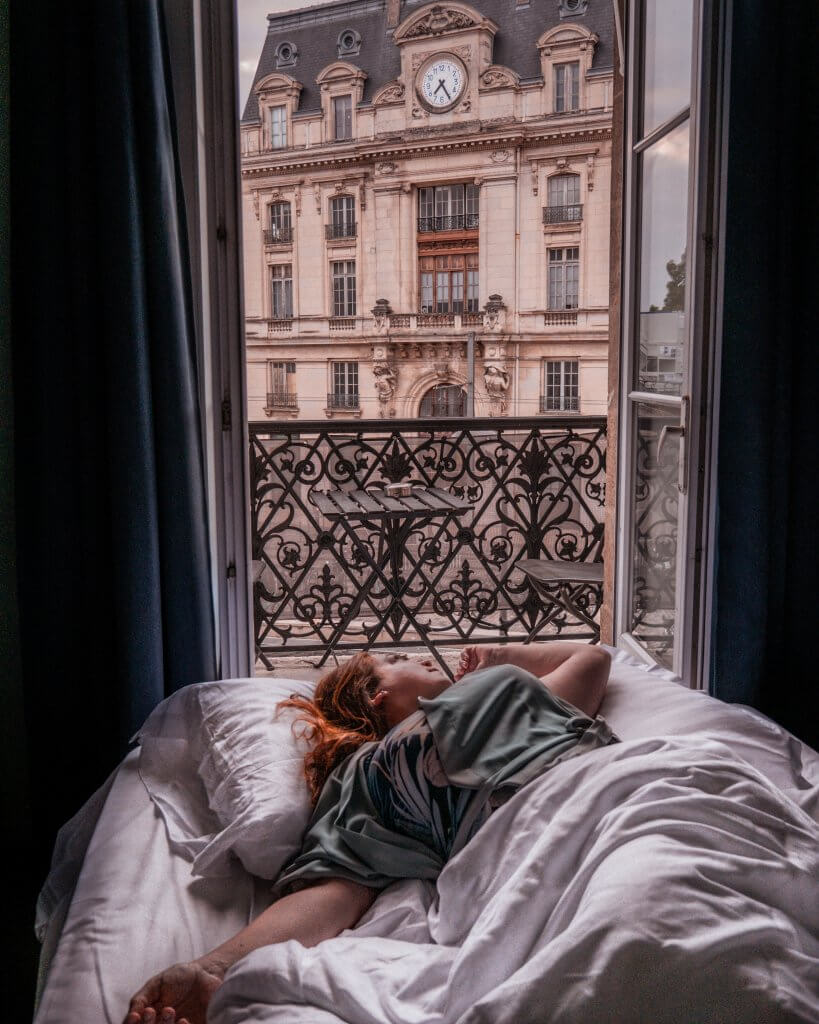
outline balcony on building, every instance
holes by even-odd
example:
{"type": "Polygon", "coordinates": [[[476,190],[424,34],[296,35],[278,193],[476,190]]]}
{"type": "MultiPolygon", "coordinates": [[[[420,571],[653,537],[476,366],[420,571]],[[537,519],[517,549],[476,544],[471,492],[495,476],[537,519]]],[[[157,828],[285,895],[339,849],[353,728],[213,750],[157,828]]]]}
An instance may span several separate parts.
{"type": "Polygon", "coordinates": [[[540,400],[540,410],[541,414],[546,414],[575,413],[579,411],[579,397],[573,396],[556,397],[541,395],[540,400]]]}
{"type": "Polygon", "coordinates": [[[603,597],[600,583],[567,584],[577,615],[540,597],[517,565],[524,558],[569,562],[599,562],[603,549],[606,469],[606,420],[565,408],[544,416],[464,417],[464,396],[459,386],[442,385],[425,397],[416,419],[358,419],[359,395],[335,390],[327,395],[328,419],[264,421],[249,423],[254,618],[257,673],[274,672],[289,658],[315,657],[334,638],[334,653],[342,658],[362,648],[424,650],[423,637],[432,642],[451,666],[463,644],[523,642],[537,625],[537,640],[571,639],[594,643],[599,637],[603,597]],[[358,548],[340,523],[324,516],[310,495],[330,491],[383,489],[394,482],[436,488],[469,501],[471,510],[450,521],[418,518],[397,550],[385,550],[383,529],[375,522],[361,522],[358,548]],[[403,608],[388,585],[366,587],[374,557],[402,580],[403,608]],[[276,518],[270,516],[270,493],[276,494],[276,518]]]}
{"type": "Polygon", "coordinates": [[[293,230],[291,225],[265,228],[263,234],[264,246],[287,245],[292,244],[293,238],[293,230]]]}
{"type": "Polygon", "coordinates": [[[542,207],[542,221],[544,225],[554,225],[578,223],[582,221],[583,209],[583,204],[572,204],[568,205],[550,205],[542,207]]]}
{"type": "Polygon", "coordinates": [[[357,221],[351,221],[343,222],[336,222],[325,224],[325,236],[328,241],[333,241],[351,239],[357,238],[357,221]]]}
{"type": "Polygon", "coordinates": [[[329,409],[338,410],[358,410],[360,406],[359,394],[339,393],[329,393],[327,396],[327,405],[329,409]]]}
{"type": "Polygon", "coordinates": [[[462,231],[477,231],[479,227],[479,213],[474,213],[442,216],[422,216],[417,218],[417,229],[419,234],[437,232],[462,231]]]}
{"type": "Polygon", "coordinates": [[[266,400],[264,410],[266,415],[271,416],[277,412],[290,410],[294,411],[298,409],[298,398],[297,393],[283,390],[278,390],[266,393],[266,400]]]}

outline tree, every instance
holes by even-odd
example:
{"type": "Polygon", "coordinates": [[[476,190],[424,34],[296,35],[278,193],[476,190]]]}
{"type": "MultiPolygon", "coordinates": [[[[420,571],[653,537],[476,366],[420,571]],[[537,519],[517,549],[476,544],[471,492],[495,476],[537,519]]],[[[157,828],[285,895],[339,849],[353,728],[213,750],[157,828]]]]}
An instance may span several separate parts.
{"type": "Polygon", "coordinates": [[[684,307],[684,302],[686,278],[686,253],[684,250],[679,261],[669,260],[665,266],[669,277],[666,287],[666,294],[663,306],[663,311],[682,311],[684,307]]]}

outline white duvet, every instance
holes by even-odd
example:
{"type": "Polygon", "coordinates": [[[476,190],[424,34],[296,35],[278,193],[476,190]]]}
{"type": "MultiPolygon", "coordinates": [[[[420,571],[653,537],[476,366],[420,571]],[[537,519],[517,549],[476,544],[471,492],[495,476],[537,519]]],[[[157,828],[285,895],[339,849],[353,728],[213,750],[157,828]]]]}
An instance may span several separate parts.
{"type": "Polygon", "coordinates": [[[357,928],[309,950],[294,942],[261,948],[238,963],[228,974],[209,1010],[210,1024],[548,1024],[610,1022],[697,1024],[819,1022],[819,827],[797,801],[722,743],[712,739],[679,736],[633,739],[563,763],[529,785],[496,812],[469,845],[445,867],[436,886],[416,881],[398,883],[383,893],[357,928]]]}

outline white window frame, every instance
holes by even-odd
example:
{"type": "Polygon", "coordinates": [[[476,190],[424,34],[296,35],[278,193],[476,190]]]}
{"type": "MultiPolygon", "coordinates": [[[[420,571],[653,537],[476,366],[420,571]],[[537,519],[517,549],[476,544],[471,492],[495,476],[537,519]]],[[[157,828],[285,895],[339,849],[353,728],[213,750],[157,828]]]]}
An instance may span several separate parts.
{"type": "Polygon", "coordinates": [[[276,263],[269,266],[270,293],[270,318],[290,320],[293,316],[293,291],[292,264],[276,263]]]}
{"type": "Polygon", "coordinates": [[[569,359],[548,359],[543,359],[543,384],[544,412],[580,413],[580,362],[579,358],[569,359]]]}
{"type": "Polygon", "coordinates": [[[269,122],[268,129],[271,150],[288,148],[288,115],[287,104],[281,103],[272,105],[268,108],[269,122]]]}
{"type": "Polygon", "coordinates": [[[554,83],[554,113],[572,113],[580,111],[580,60],[558,63],[553,65],[554,83]]]}
{"type": "Polygon", "coordinates": [[[343,93],[332,97],[330,102],[333,122],[333,140],[338,141],[350,141],[353,137],[353,97],[351,93],[343,93]],[[340,106],[343,102],[345,106],[341,114],[341,124],[339,123],[340,115],[340,106]]]}
{"type": "Polygon", "coordinates": [[[547,309],[551,311],[574,310],[579,309],[580,289],[580,267],[579,246],[549,247],[547,259],[547,309]],[[574,271],[575,300],[573,305],[568,303],[570,271],[574,271]],[[552,297],[559,288],[560,297],[556,300],[552,297]],[[561,254],[558,259],[552,254],[561,254]],[[573,253],[577,255],[566,255],[573,253]]]}
{"type": "Polygon", "coordinates": [[[336,318],[355,317],[357,308],[357,272],[355,260],[333,260],[330,265],[331,300],[332,308],[331,317],[336,318]],[[337,282],[341,282],[340,292],[337,296],[337,282]]]}

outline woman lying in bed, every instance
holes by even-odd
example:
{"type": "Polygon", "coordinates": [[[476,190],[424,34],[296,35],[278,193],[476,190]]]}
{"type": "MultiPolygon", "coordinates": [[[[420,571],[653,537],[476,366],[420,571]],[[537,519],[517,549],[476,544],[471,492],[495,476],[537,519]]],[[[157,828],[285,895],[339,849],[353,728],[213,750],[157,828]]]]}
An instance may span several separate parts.
{"type": "Polygon", "coordinates": [[[603,649],[573,643],[553,642],[543,646],[510,645],[464,649],[454,686],[431,659],[412,663],[399,654],[379,658],[361,653],[327,674],[318,683],[313,700],[294,697],[283,705],[297,709],[313,745],[304,766],[315,809],[300,853],[278,878],[274,892],[280,897],[252,923],[227,942],[195,961],[170,967],[147,982],[131,1001],[125,1024],[204,1024],[207,1006],[229,967],[257,947],[293,939],[309,947],[355,926],[383,888],[399,878],[435,879],[444,865],[473,836],[495,808],[520,787],[558,762],[617,740],[597,713],[608,681],[610,657],[603,649]]]}

